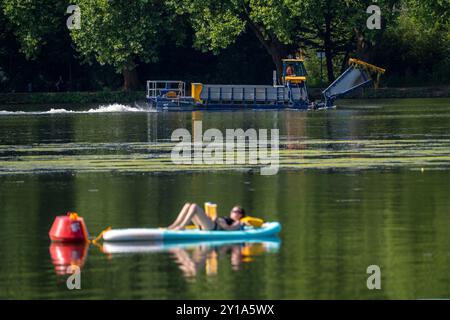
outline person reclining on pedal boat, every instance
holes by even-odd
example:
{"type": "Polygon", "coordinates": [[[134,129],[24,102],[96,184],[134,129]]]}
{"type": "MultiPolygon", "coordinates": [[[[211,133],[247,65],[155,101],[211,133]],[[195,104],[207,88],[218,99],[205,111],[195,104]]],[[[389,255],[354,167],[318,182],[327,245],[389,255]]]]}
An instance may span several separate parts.
{"type": "Polygon", "coordinates": [[[245,217],[245,210],[239,206],[234,206],[230,212],[229,216],[219,217],[213,220],[207,215],[201,207],[194,203],[186,203],[175,220],[168,228],[171,230],[181,230],[183,229],[192,222],[201,230],[242,230],[246,223],[242,223],[240,220],[245,217]]]}

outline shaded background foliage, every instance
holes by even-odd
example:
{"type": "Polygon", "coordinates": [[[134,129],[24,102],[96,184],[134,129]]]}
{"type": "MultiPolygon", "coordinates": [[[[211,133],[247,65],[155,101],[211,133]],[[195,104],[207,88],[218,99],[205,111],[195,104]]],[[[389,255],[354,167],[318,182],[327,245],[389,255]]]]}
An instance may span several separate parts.
{"type": "Polygon", "coordinates": [[[214,83],[271,83],[272,71],[281,67],[277,61],[301,48],[306,54],[311,86],[323,86],[331,81],[345,68],[348,57],[359,57],[389,69],[383,84],[389,86],[419,86],[449,83],[450,64],[449,9],[448,1],[434,0],[383,0],[376,3],[382,10],[383,24],[381,30],[367,30],[365,23],[368,16],[365,9],[373,2],[368,0],[266,0],[231,0],[226,2],[215,0],[138,0],[131,2],[123,0],[73,0],[0,0],[0,90],[4,92],[37,91],[57,91],[56,83],[61,79],[59,90],[81,91],[92,90],[115,90],[121,88],[130,89],[142,89],[146,79],[170,79],[214,83]],[[70,31],[66,26],[68,4],[79,4],[82,10],[82,29],[70,31]],[[320,72],[320,61],[316,54],[318,50],[327,52],[322,64],[323,77],[320,72]]]}

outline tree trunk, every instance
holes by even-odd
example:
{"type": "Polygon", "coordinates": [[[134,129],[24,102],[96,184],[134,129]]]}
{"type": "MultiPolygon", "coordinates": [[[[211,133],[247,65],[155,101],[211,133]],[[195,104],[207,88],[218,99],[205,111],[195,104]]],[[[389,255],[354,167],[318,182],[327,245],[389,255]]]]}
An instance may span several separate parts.
{"type": "Polygon", "coordinates": [[[369,61],[369,51],[368,46],[365,40],[364,35],[362,32],[357,29],[355,29],[356,43],[356,52],[357,58],[362,60],[365,61],[369,61]]]}
{"type": "Polygon", "coordinates": [[[324,48],[326,60],[326,64],[328,77],[328,80],[331,84],[335,79],[333,67],[333,46],[331,38],[331,17],[326,15],[325,20],[325,25],[324,44],[324,48]]]}
{"type": "Polygon", "coordinates": [[[287,51],[285,46],[277,40],[278,39],[273,38],[269,40],[264,36],[262,31],[261,31],[259,26],[254,23],[247,15],[246,19],[250,28],[266,50],[269,53],[276,68],[278,79],[280,82],[282,77],[283,71],[283,64],[281,60],[286,57],[287,51]]]}
{"type": "Polygon", "coordinates": [[[283,73],[283,64],[282,59],[287,58],[287,51],[285,47],[280,43],[279,44],[277,40],[267,41],[269,40],[260,39],[261,42],[271,57],[276,69],[278,80],[281,81],[283,73]]]}
{"type": "Polygon", "coordinates": [[[346,70],[348,66],[348,62],[350,54],[350,53],[347,49],[346,51],[342,62],[341,69],[341,75],[346,70]]]}
{"type": "Polygon", "coordinates": [[[328,79],[329,83],[332,83],[335,79],[333,67],[333,55],[331,49],[326,46],[325,47],[326,65],[327,69],[328,79]]]}
{"type": "Polygon", "coordinates": [[[139,81],[137,72],[135,68],[131,69],[131,70],[125,66],[122,71],[122,73],[124,80],[123,90],[128,91],[135,90],[139,88],[139,81]]]}
{"type": "Polygon", "coordinates": [[[282,59],[287,57],[285,55],[285,50],[272,44],[270,45],[269,46],[268,52],[271,56],[273,62],[276,68],[278,79],[280,81],[282,77],[283,73],[283,64],[282,59]]]}

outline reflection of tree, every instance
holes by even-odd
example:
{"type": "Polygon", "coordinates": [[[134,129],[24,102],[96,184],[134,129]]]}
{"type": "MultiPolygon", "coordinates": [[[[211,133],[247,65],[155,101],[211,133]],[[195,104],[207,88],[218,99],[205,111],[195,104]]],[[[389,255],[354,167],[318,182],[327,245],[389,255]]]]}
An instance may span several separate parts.
{"type": "Polygon", "coordinates": [[[294,150],[302,150],[307,149],[307,144],[303,143],[307,138],[307,116],[308,116],[306,112],[288,112],[285,118],[286,122],[286,131],[287,149],[294,150]]]}

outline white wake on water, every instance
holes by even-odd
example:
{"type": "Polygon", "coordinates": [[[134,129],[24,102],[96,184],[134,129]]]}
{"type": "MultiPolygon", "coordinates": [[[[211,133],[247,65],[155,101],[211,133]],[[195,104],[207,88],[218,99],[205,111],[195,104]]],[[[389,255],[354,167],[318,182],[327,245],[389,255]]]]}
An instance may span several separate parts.
{"type": "Polygon", "coordinates": [[[56,108],[58,109],[52,108],[47,111],[14,111],[0,110],[0,115],[34,115],[57,114],[76,114],[99,113],[109,113],[140,112],[146,112],[147,110],[137,107],[133,107],[125,105],[114,103],[116,104],[104,105],[100,106],[96,108],[92,108],[86,111],[81,111],[69,110],[62,108],[56,108]]]}
{"type": "Polygon", "coordinates": [[[110,104],[112,105],[102,106],[94,109],[90,109],[83,113],[99,113],[118,112],[142,112],[146,110],[140,108],[128,106],[120,104],[110,104]]]}

